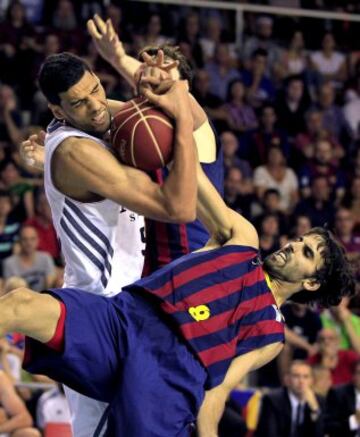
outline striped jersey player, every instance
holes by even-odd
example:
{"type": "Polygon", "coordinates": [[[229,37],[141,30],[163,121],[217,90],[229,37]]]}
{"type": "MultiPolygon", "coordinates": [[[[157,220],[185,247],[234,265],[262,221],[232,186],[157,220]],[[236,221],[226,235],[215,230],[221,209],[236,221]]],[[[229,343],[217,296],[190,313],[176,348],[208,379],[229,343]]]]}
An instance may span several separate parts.
{"type": "Polygon", "coordinates": [[[199,437],[217,436],[217,427],[230,391],[237,386],[246,373],[267,363],[281,351],[283,342],[283,324],[279,306],[290,297],[307,301],[318,301],[323,305],[337,305],[343,296],[354,294],[355,282],[344,251],[327,229],[316,228],[267,257],[262,265],[258,258],[258,237],[255,229],[246,219],[226,207],[222,200],[199,166],[198,173],[199,216],[211,233],[209,244],[202,250],[181,257],[149,276],[125,287],[121,293],[109,299],[72,288],[50,290],[42,295],[23,288],[0,300],[0,335],[7,331],[22,332],[33,339],[28,341],[25,366],[29,371],[45,374],[69,385],[80,392],[109,404],[93,435],[141,437],[184,437],[189,435],[192,423],[196,421],[199,437]]]}

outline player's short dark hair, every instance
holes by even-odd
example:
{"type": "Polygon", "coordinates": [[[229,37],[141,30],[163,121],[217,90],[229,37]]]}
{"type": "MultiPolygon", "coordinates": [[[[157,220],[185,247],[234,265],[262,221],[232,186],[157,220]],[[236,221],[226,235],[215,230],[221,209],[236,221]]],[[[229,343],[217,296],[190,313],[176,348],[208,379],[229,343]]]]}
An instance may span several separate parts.
{"type": "Polygon", "coordinates": [[[80,81],[86,71],[92,73],[92,69],[86,61],[71,53],[65,52],[48,56],[40,68],[38,79],[39,87],[47,99],[52,104],[59,105],[61,100],[59,94],[66,91],[78,82],[80,81]]]}
{"type": "Polygon", "coordinates": [[[138,57],[142,60],[142,54],[145,53],[149,54],[151,56],[156,56],[159,50],[163,50],[165,58],[169,58],[175,61],[179,62],[178,70],[179,69],[180,78],[189,82],[189,86],[191,87],[194,75],[191,65],[187,59],[183,54],[178,46],[175,46],[167,44],[156,46],[147,46],[142,49],[139,53],[138,57]]]}
{"type": "Polygon", "coordinates": [[[328,229],[321,227],[314,227],[306,235],[319,235],[323,241],[322,254],[324,265],[316,272],[315,277],[321,285],[317,291],[312,291],[302,290],[292,296],[290,300],[300,303],[309,303],[316,302],[324,307],[335,306],[339,304],[344,296],[352,297],[355,293],[355,278],[349,260],[348,260],[343,246],[339,243],[328,229]]]}

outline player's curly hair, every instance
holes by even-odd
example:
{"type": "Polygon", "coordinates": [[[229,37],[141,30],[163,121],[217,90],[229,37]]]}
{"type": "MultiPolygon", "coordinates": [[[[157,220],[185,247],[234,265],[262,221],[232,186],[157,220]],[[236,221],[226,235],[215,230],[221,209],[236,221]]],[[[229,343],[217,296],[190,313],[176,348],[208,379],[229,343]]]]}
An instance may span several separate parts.
{"type": "Polygon", "coordinates": [[[87,62],[81,58],[71,53],[64,52],[57,54],[51,55],[47,57],[41,66],[38,76],[38,81],[40,89],[50,103],[53,104],[59,105],[61,100],[60,99],[59,94],[66,91],[80,80],[86,71],[92,72],[91,68],[87,62]]]}
{"type": "Polygon", "coordinates": [[[194,73],[192,68],[189,62],[183,54],[178,46],[169,45],[168,43],[163,45],[155,46],[146,46],[139,52],[138,57],[142,61],[142,54],[145,53],[149,54],[151,56],[156,56],[159,50],[163,50],[165,58],[168,58],[175,61],[179,62],[178,70],[179,69],[180,78],[189,82],[190,90],[193,81],[194,73]]]}
{"type": "Polygon", "coordinates": [[[324,265],[316,273],[315,277],[321,285],[316,292],[312,292],[304,290],[294,294],[291,298],[292,301],[300,303],[309,303],[316,302],[324,307],[335,306],[339,304],[344,296],[352,297],[355,293],[355,278],[350,263],[342,246],[328,229],[321,227],[314,227],[306,235],[319,235],[323,241],[322,254],[324,265]]]}

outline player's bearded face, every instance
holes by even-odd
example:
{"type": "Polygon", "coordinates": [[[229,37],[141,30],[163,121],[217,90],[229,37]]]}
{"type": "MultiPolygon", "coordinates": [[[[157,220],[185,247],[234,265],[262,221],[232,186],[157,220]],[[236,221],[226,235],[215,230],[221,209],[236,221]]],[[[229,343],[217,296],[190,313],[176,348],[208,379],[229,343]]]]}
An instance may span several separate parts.
{"type": "Polygon", "coordinates": [[[279,250],[266,257],[264,261],[264,269],[272,278],[291,283],[298,283],[305,279],[314,277],[316,271],[320,269],[323,265],[322,252],[323,243],[322,238],[316,235],[308,234],[300,238],[289,243],[279,250]]]}
{"type": "Polygon", "coordinates": [[[73,126],[89,134],[100,135],[104,134],[110,127],[111,116],[104,89],[99,80],[94,74],[86,71],[80,81],[64,93],[60,93],[61,101],[61,111],[66,121],[73,126]]]}

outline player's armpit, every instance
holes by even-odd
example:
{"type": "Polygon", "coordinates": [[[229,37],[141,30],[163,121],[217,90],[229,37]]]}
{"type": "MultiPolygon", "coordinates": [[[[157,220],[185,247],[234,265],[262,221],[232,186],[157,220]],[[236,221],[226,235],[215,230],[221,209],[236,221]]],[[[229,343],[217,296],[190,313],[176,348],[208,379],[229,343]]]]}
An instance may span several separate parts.
{"type": "Polygon", "coordinates": [[[82,138],[71,138],[63,142],[57,149],[53,157],[56,163],[52,162],[52,173],[53,181],[57,189],[68,196],[81,201],[88,201],[91,195],[96,195],[101,198],[107,198],[135,212],[157,220],[173,222],[183,222],[192,221],[195,215],[194,206],[187,202],[184,194],[180,192],[180,198],[176,190],[168,190],[167,182],[161,187],[152,181],[148,175],[140,170],[123,165],[107,150],[94,141],[82,138]]]}

